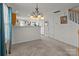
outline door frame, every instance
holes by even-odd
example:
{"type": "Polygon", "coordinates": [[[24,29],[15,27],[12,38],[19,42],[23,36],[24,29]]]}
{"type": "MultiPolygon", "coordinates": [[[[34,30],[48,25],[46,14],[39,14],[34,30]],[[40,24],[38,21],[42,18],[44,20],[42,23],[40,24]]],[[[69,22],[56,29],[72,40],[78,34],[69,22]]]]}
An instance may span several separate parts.
{"type": "Polygon", "coordinates": [[[77,56],[79,56],[79,30],[78,28],[77,35],[78,33],[77,45],[77,56]]]}

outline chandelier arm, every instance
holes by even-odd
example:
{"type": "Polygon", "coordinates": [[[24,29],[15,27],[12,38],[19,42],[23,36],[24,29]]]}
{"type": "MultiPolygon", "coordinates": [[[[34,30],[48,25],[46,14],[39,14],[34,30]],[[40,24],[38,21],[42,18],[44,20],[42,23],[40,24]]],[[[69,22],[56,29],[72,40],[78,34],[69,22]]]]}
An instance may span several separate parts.
{"type": "Polygon", "coordinates": [[[38,2],[36,5],[36,9],[35,7],[37,15],[39,14],[38,2]]]}
{"type": "Polygon", "coordinates": [[[36,18],[37,19],[44,19],[43,15],[39,12],[38,3],[36,5],[35,12],[31,13],[34,14],[30,17],[34,19],[36,18]]]}

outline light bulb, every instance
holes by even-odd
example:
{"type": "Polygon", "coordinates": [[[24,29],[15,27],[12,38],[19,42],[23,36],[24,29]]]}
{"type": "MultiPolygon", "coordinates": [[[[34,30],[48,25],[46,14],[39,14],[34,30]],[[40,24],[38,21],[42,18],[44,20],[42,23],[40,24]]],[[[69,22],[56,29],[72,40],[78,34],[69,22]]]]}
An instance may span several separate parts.
{"type": "Polygon", "coordinates": [[[35,17],[34,16],[30,16],[31,19],[35,19],[35,17]]]}
{"type": "Polygon", "coordinates": [[[44,19],[44,17],[41,17],[41,19],[44,19]]]}
{"type": "Polygon", "coordinates": [[[31,20],[33,17],[34,16],[30,16],[31,20]]]}
{"type": "Polygon", "coordinates": [[[38,18],[41,18],[41,15],[38,15],[38,18]]]}

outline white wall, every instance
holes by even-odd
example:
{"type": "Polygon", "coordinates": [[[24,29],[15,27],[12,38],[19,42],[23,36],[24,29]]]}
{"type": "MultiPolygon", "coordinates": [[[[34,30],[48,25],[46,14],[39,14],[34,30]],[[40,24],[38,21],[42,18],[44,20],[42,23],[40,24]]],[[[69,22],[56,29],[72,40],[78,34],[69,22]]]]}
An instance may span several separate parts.
{"type": "Polygon", "coordinates": [[[12,37],[12,41],[13,39],[12,44],[13,44],[25,42],[35,40],[40,39],[40,27],[28,26],[21,27],[19,26],[15,26],[13,29],[12,35],[13,33],[12,37]]]}
{"type": "MultiPolygon", "coordinates": [[[[46,27],[44,24],[44,31],[41,33],[45,33],[45,36],[49,36],[56,39],[57,40],[64,42],[68,44],[70,44],[74,46],[77,46],[78,36],[77,30],[79,29],[79,25],[69,20],[69,18],[67,18],[68,20],[68,24],[60,24],[60,16],[67,15],[68,17],[68,13],[67,10],[62,10],[62,12],[55,14],[54,15],[51,11],[51,13],[47,13],[45,16],[45,20],[43,21],[48,21],[48,25],[46,27]]],[[[15,33],[15,35],[16,35],[16,34],[15,33]]]]}
{"type": "MultiPolygon", "coordinates": [[[[49,23],[48,26],[48,32],[47,30],[48,34],[47,35],[51,37],[56,39],[57,40],[64,42],[68,44],[70,44],[74,46],[77,46],[78,35],[77,31],[79,27],[79,25],[69,20],[69,17],[68,20],[68,24],[60,24],[60,16],[67,15],[68,18],[68,14],[67,10],[65,11],[63,11],[57,14],[50,13],[49,15],[48,22],[49,23]]],[[[45,30],[45,32],[46,32],[46,31],[45,30]]]]}

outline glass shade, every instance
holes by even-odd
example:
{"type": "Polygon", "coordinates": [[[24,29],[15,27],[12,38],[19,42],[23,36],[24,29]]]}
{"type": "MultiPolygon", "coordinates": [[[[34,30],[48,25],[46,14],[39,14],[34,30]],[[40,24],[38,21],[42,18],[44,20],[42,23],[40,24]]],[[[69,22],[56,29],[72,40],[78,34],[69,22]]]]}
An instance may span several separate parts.
{"type": "Polygon", "coordinates": [[[38,15],[38,18],[41,18],[41,15],[38,15]]]}
{"type": "Polygon", "coordinates": [[[44,19],[43,15],[41,18],[42,19],[44,19]]]}
{"type": "Polygon", "coordinates": [[[40,19],[44,19],[44,17],[40,15],[36,16],[30,16],[31,19],[35,19],[36,20],[40,19]]]}

